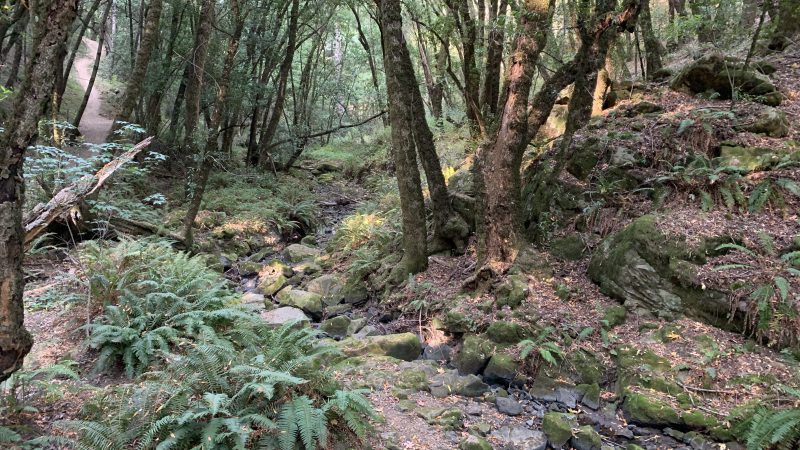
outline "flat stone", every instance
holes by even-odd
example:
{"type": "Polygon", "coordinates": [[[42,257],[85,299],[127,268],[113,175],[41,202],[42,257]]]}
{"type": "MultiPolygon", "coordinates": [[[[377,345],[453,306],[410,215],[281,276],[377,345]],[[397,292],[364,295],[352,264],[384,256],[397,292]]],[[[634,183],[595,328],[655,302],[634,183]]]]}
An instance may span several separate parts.
{"type": "Polygon", "coordinates": [[[320,295],[326,305],[331,306],[341,303],[342,299],[340,295],[340,292],[344,283],[338,276],[327,274],[311,280],[306,286],[306,290],[320,295]]]}
{"type": "Polygon", "coordinates": [[[321,250],[317,248],[312,247],[301,244],[291,244],[285,248],[283,254],[284,258],[291,263],[298,263],[307,260],[312,260],[321,254],[321,250]]]}
{"type": "Polygon", "coordinates": [[[378,336],[366,336],[359,338],[356,336],[342,340],[338,345],[346,356],[364,356],[369,355],[388,356],[407,361],[411,361],[418,358],[422,350],[420,340],[414,333],[397,334],[378,336]]]}
{"type": "Polygon", "coordinates": [[[511,444],[521,450],[545,450],[547,446],[547,437],[540,431],[535,431],[523,427],[513,426],[505,426],[491,433],[491,437],[499,440],[506,444],[511,444]]]}
{"type": "Polygon", "coordinates": [[[291,306],[299,308],[316,319],[320,318],[322,314],[322,302],[321,297],[317,294],[312,293],[299,289],[285,288],[277,294],[277,299],[280,304],[286,306],[291,306]]]}
{"type": "Polygon", "coordinates": [[[251,310],[256,311],[266,309],[265,299],[264,295],[252,292],[247,292],[242,295],[241,300],[242,305],[247,308],[251,310]]]}
{"type": "Polygon", "coordinates": [[[522,405],[514,399],[510,397],[499,397],[496,399],[496,403],[498,411],[504,414],[511,416],[515,416],[520,415],[523,411],[522,405]]]}
{"type": "Polygon", "coordinates": [[[575,408],[580,397],[580,393],[577,389],[577,387],[565,382],[557,381],[540,375],[535,381],[529,392],[534,399],[543,402],[558,402],[570,408],[575,408]]]}
{"type": "Polygon", "coordinates": [[[310,322],[309,317],[304,314],[302,310],[292,307],[281,307],[276,309],[262,313],[260,316],[265,322],[271,325],[279,326],[291,321],[306,322],[310,322]]]}
{"type": "Polygon", "coordinates": [[[332,337],[337,338],[345,338],[348,334],[348,329],[351,323],[351,320],[345,316],[337,316],[323,321],[320,325],[320,329],[332,337]]]}
{"type": "Polygon", "coordinates": [[[457,371],[453,370],[444,373],[438,374],[430,379],[430,391],[433,396],[440,398],[452,395],[459,395],[467,397],[478,397],[489,391],[489,386],[479,377],[473,374],[461,376],[457,371]]]}

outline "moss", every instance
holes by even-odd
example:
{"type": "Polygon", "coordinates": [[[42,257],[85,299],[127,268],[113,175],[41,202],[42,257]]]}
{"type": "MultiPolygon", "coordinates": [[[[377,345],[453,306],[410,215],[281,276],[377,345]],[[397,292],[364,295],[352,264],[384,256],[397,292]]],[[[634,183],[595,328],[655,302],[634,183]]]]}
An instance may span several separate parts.
{"type": "Polygon", "coordinates": [[[684,412],[681,417],[686,427],[694,429],[710,429],[719,425],[718,420],[712,416],[703,413],[699,411],[684,412]]]}
{"type": "Polygon", "coordinates": [[[498,382],[506,384],[513,383],[517,377],[519,365],[512,356],[504,353],[495,353],[490,359],[484,371],[484,377],[488,383],[496,383],[498,382]]]}
{"type": "Polygon", "coordinates": [[[578,382],[582,384],[599,384],[602,380],[604,371],[604,367],[596,355],[585,349],[580,349],[570,355],[570,362],[576,373],[578,382]]]}
{"type": "Polygon", "coordinates": [[[641,425],[663,427],[678,427],[683,426],[683,422],[677,411],[676,411],[668,404],[654,398],[650,398],[642,394],[629,392],[625,397],[622,408],[630,422],[641,425]]]}
{"type": "Polygon", "coordinates": [[[488,328],[485,333],[488,338],[493,341],[500,344],[516,344],[525,338],[528,334],[520,325],[510,322],[502,321],[498,321],[492,323],[488,328]]]}
{"type": "Polygon", "coordinates": [[[607,308],[604,314],[603,320],[607,328],[613,328],[624,323],[627,315],[627,310],[622,306],[612,306],[607,308]]]}
{"type": "Polygon", "coordinates": [[[459,450],[493,450],[492,446],[489,442],[482,438],[477,436],[471,435],[462,440],[459,446],[459,450]]]}
{"type": "Polygon", "coordinates": [[[777,164],[780,160],[780,155],[770,148],[733,146],[728,146],[722,145],[720,152],[720,156],[717,161],[718,166],[735,166],[750,172],[765,170],[777,164]]]}
{"type": "Polygon", "coordinates": [[[346,356],[363,356],[367,355],[384,356],[388,356],[402,360],[411,361],[419,357],[422,350],[421,344],[419,339],[414,333],[397,334],[378,336],[370,336],[360,339],[348,338],[339,342],[337,345],[346,356]]]}
{"type": "Polygon", "coordinates": [[[496,303],[498,307],[508,306],[513,309],[521,305],[528,293],[528,286],[526,278],[522,275],[516,274],[518,275],[511,275],[502,283],[495,288],[496,303]]]}
{"type": "Polygon", "coordinates": [[[442,319],[442,329],[451,333],[463,333],[471,331],[474,326],[473,321],[460,312],[456,311],[448,311],[442,319]]]}
{"type": "Polygon", "coordinates": [[[601,436],[588,424],[577,429],[571,441],[572,446],[577,450],[601,450],[602,442],[601,436]]]}
{"type": "Polygon", "coordinates": [[[580,236],[575,234],[553,240],[550,245],[550,253],[562,260],[578,260],[582,258],[586,246],[580,236]]]}
{"type": "Polygon", "coordinates": [[[423,370],[410,368],[411,369],[406,369],[399,373],[396,379],[396,387],[403,389],[414,391],[427,391],[429,382],[426,374],[423,370]]]}
{"type": "Polygon", "coordinates": [[[581,384],[577,386],[578,389],[583,395],[581,402],[585,405],[593,409],[598,409],[600,405],[600,395],[601,391],[600,386],[596,383],[591,384],[581,384]]]}
{"type": "Polygon", "coordinates": [[[572,157],[567,164],[566,168],[568,172],[580,180],[585,180],[598,163],[599,158],[607,144],[607,141],[593,137],[580,144],[577,144],[572,157]]]}
{"type": "Polygon", "coordinates": [[[554,412],[549,412],[544,415],[542,422],[542,430],[547,438],[548,442],[555,448],[561,448],[569,441],[572,436],[572,427],[574,420],[569,420],[569,418],[566,414],[554,412]]]}
{"type": "Polygon", "coordinates": [[[320,328],[322,331],[334,337],[344,337],[348,335],[348,330],[351,320],[345,316],[338,316],[326,320],[321,323],[320,328]]]}
{"type": "Polygon", "coordinates": [[[475,335],[467,335],[464,339],[461,349],[454,359],[454,364],[461,374],[477,374],[481,372],[486,365],[494,350],[494,345],[487,340],[475,335]]]}

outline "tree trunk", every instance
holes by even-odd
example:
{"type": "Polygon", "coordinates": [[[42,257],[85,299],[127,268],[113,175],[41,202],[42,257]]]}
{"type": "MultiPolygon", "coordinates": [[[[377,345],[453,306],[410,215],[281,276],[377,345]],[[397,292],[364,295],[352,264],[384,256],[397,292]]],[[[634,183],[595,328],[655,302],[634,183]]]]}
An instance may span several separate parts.
{"type": "Polygon", "coordinates": [[[267,150],[275,135],[280,121],[282,117],[286,94],[286,88],[296,48],[299,13],[299,0],[292,0],[288,33],[287,46],[286,54],[279,70],[278,85],[276,89],[275,102],[268,122],[259,143],[259,166],[265,166],[267,162],[272,160],[267,150]]]}
{"type": "Polygon", "coordinates": [[[415,151],[414,132],[409,126],[412,109],[406,97],[407,93],[405,87],[416,83],[415,80],[400,79],[403,75],[402,68],[404,59],[408,57],[406,44],[403,36],[400,0],[380,0],[381,23],[384,51],[384,66],[386,74],[386,84],[391,125],[392,153],[394,159],[401,206],[404,254],[401,266],[404,273],[416,273],[427,269],[427,254],[425,209],[415,151]]]}
{"type": "Polygon", "coordinates": [[[480,83],[480,73],[477,67],[476,57],[477,35],[477,26],[470,13],[468,0],[445,0],[452,13],[462,41],[462,72],[464,80],[463,92],[467,117],[472,135],[476,136],[484,134],[485,128],[480,111],[479,99],[480,83]]]}
{"type": "Polygon", "coordinates": [[[506,86],[505,103],[500,119],[499,128],[493,138],[479,148],[474,167],[482,214],[478,214],[479,252],[480,260],[496,271],[501,271],[515,259],[521,239],[520,204],[520,169],[523,152],[529,141],[528,130],[528,98],[539,55],[546,43],[555,5],[555,0],[526,1],[520,16],[519,33],[510,65],[506,86]]]}
{"type": "Polygon", "coordinates": [[[676,16],[682,17],[686,16],[686,0],[668,0],[669,12],[669,17],[670,23],[674,22],[676,16]]]}
{"type": "Polygon", "coordinates": [[[87,85],[82,102],[77,111],[73,123],[73,125],[78,128],[88,103],[100,64],[105,36],[106,26],[106,20],[110,12],[113,2],[114,1],[109,1],[103,14],[103,18],[98,40],[98,47],[90,78],[87,85]]]}
{"type": "Polygon", "coordinates": [[[186,68],[185,110],[184,133],[184,147],[194,147],[194,135],[199,119],[204,74],[214,13],[214,2],[210,0],[203,0],[200,11],[200,15],[195,36],[194,44],[186,68]]]}
{"type": "Polygon", "coordinates": [[[639,24],[642,31],[646,56],[646,76],[649,78],[657,71],[663,68],[662,55],[662,47],[660,42],[656,36],[653,29],[650,10],[650,0],[643,0],[639,18],[639,24]]]}
{"type": "MultiPolygon", "coordinates": [[[[359,41],[366,54],[370,70],[371,78],[376,97],[376,100],[379,106],[378,109],[381,110],[385,107],[378,76],[373,54],[370,46],[361,24],[360,18],[356,9],[348,3],[349,6],[356,20],[357,29],[359,37],[359,41]]],[[[388,126],[388,119],[384,114],[381,119],[384,126],[388,126]]]]}
{"type": "Polygon", "coordinates": [[[760,1],[766,1],[764,0],[743,0],[742,10],[739,22],[740,27],[747,29],[751,29],[759,15],[759,5],[760,1]]]}
{"type": "Polygon", "coordinates": [[[483,111],[484,117],[494,116],[497,112],[499,97],[501,71],[505,34],[504,35],[505,17],[507,6],[507,0],[499,0],[493,0],[490,4],[489,17],[491,29],[488,34],[488,40],[486,48],[486,61],[481,103],[483,111]]]}
{"type": "Polygon", "coordinates": [[[175,7],[173,10],[170,26],[169,38],[166,49],[162,58],[161,70],[148,100],[145,114],[148,134],[152,136],[157,136],[161,124],[162,103],[165,93],[170,82],[169,74],[172,62],[172,54],[180,31],[183,15],[183,9],[175,7]]]}
{"type": "Polygon", "coordinates": [[[170,116],[169,132],[169,136],[173,141],[177,141],[178,133],[178,127],[181,115],[180,112],[185,96],[186,86],[186,82],[188,75],[189,68],[187,65],[184,70],[178,87],[170,116]]]}
{"type": "Polygon", "coordinates": [[[141,40],[132,70],[126,86],[125,92],[114,122],[109,138],[112,138],[114,132],[121,126],[121,122],[126,122],[130,121],[132,115],[141,96],[142,92],[148,65],[152,51],[157,41],[159,33],[159,27],[162,8],[162,0],[152,0],[149,7],[146,19],[146,24],[143,30],[141,40]]]}
{"type": "Polygon", "coordinates": [[[795,40],[793,40],[800,32],[800,3],[796,0],[779,0],[777,19],[773,34],[769,44],[769,49],[776,51],[783,51],[795,40]]]}
{"type": "Polygon", "coordinates": [[[689,5],[694,16],[698,16],[700,21],[697,30],[699,43],[709,43],[713,42],[713,37],[714,33],[713,28],[713,18],[711,12],[710,0],[689,0],[689,5]]]}
{"type": "MultiPolygon", "coordinates": [[[[214,159],[218,152],[220,129],[220,124],[226,111],[228,92],[231,80],[231,76],[222,76],[219,80],[215,106],[208,123],[209,132],[205,145],[204,156],[200,165],[194,191],[192,195],[184,222],[184,241],[187,248],[191,249],[193,245],[193,225],[200,208],[207,183],[213,164],[214,159]]],[[[229,74],[233,71],[239,46],[244,23],[242,14],[239,8],[238,0],[230,0],[234,24],[234,29],[229,38],[222,73],[229,74]]]]}
{"type": "Polygon", "coordinates": [[[63,76],[57,86],[56,99],[57,97],[56,111],[60,110],[61,104],[71,70],[76,56],[81,46],[83,36],[84,36],[94,16],[100,5],[101,0],[94,0],[82,21],[76,40],[69,54],[63,72],[63,76]]]}
{"type": "Polygon", "coordinates": [[[62,69],[56,63],[64,57],[68,33],[77,11],[77,0],[53,0],[43,11],[35,26],[33,52],[26,68],[26,75],[13,100],[13,113],[5,125],[6,131],[0,138],[0,381],[4,380],[21,367],[25,356],[30,351],[33,342],[30,334],[24,327],[23,293],[24,281],[22,264],[23,254],[22,206],[24,199],[23,163],[25,150],[36,141],[38,120],[44,115],[55,84],[55,72],[62,69]]]}

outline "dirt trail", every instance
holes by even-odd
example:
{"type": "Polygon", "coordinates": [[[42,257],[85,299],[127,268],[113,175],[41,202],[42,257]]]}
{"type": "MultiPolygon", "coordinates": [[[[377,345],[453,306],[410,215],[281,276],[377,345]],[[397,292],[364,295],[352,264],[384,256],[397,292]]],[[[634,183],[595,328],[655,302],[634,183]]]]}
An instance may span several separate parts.
{"type": "MultiPolygon", "coordinates": [[[[113,119],[102,116],[100,112],[102,101],[96,81],[88,101],[87,106],[78,129],[84,137],[85,142],[95,144],[103,143],[113,123],[113,119]]],[[[84,37],[83,42],[87,49],[86,53],[77,57],[75,61],[76,75],[76,79],[80,86],[85,90],[87,89],[98,46],[97,42],[84,37]]]]}

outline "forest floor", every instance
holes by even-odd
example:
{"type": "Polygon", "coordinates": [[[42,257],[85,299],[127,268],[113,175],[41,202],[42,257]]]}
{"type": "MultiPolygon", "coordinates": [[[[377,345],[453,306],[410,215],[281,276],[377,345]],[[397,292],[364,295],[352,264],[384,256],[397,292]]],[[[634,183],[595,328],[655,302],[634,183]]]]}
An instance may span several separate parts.
{"type": "MultiPolygon", "coordinates": [[[[113,123],[113,118],[107,117],[101,113],[103,102],[101,88],[99,78],[95,82],[85,110],[80,123],[79,130],[83,136],[86,143],[95,144],[101,144],[105,142],[113,123]]],[[[98,42],[84,37],[83,42],[87,51],[77,54],[75,61],[76,79],[79,84],[85,91],[90,80],[95,57],[98,49],[98,42]]]]}

